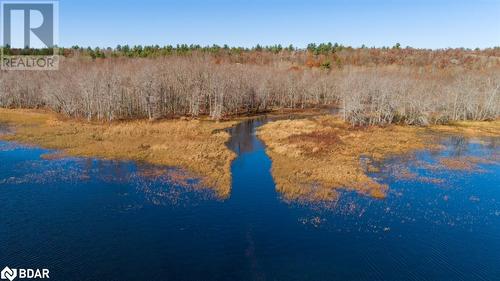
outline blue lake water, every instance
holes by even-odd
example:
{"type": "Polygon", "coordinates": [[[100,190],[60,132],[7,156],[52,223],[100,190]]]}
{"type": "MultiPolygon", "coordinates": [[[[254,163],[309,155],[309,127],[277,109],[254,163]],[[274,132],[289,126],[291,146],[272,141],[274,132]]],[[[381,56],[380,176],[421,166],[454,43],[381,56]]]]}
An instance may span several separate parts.
{"type": "Polygon", "coordinates": [[[391,187],[386,200],[377,200],[351,192],[342,192],[339,201],[319,204],[284,201],[276,191],[270,171],[272,163],[265,153],[265,148],[253,133],[260,121],[246,122],[233,130],[233,139],[228,145],[239,154],[232,165],[233,181],[231,196],[222,200],[209,190],[189,187],[196,179],[186,180],[183,171],[130,162],[72,158],[45,160],[41,157],[47,150],[0,142],[0,267],[23,268],[49,268],[53,280],[500,280],[500,163],[494,161],[480,164],[477,171],[457,171],[435,167],[438,159],[445,156],[477,156],[484,158],[500,153],[497,141],[471,142],[458,138],[442,139],[446,148],[440,151],[424,151],[404,157],[393,158],[382,164],[381,171],[371,175],[391,187]],[[427,180],[397,177],[401,167],[427,180]],[[159,176],[151,171],[161,170],[166,175],[159,176]]]}

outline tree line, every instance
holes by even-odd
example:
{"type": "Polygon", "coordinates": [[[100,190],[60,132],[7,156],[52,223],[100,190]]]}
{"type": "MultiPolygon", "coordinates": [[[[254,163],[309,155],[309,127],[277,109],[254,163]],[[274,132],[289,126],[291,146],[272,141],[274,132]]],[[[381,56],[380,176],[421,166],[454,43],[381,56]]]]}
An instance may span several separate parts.
{"type": "MultiPolygon", "coordinates": [[[[94,59],[99,59],[123,57],[134,58],[152,58],[170,56],[211,55],[226,59],[240,60],[241,63],[269,63],[277,60],[297,63],[304,62],[304,57],[322,60],[319,65],[326,62],[351,65],[353,64],[364,65],[368,63],[380,65],[385,64],[424,64],[428,65],[442,59],[448,60],[464,58],[475,64],[483,57],[500,57],[500,47],[496,47],[484,49],[467,49],[463,48],[434,50],[413,48],[408,46],[404,48],[398,43],[391,47],[367,47],[363,45],[359,48],[329,42],[320,44],[312,43],[308,44],[306,48],[299,48],[292,45],[286,46],[279,44],[266,46],[258,45],[251,47],[231,47],[226,44],[222,46],[216,44],[209,46],[202,46],[198,44],[182,44],[161,46],[157,45],[136,45],[132,46],[126,45],[119,45],[113,48],[85,47],[75,45],[69,48],[62,47],[58,48],[58,54],[67,57],[88,57],[94,59]]],[[[53,49],[12,49],[8,45],[2,48],[5,55],[52,55],[53,49]]],[[[314,64],[308,66],[319,66],[314,64]]]]}
{"type": "MultiPolygon", "coordinates": [[[[396,123],[419,125],[464,120],[488,120],[498,118],[500,113],[500,64],[489,59],[473,60],[471,65],[452,62],[444,67],[435,64],[419,66],[415,64],[393,63],[407,59],[396,56],[392,64],[387,63],[375,64],[362,61],[362,65],[350,64],[310,67],[307,60],[316,58],[311,53],[292,60],[280,59],[279,54],[273,54],[270,61],[234,60],[209,53],[194,53],[190,55],[178,55],[144,58],[126,57],[120,56],[103,59],[75,56],[61,59],[59,71],[27,72],[0,71],[0,106],[10,108],[47,108],[71,117],[105,121],[145,118],[152,119],[171,118],[183,116],[195,117],[206,116],[215,119],[229,118],[239,115],[260,113],[283,108],[298,108],[339,107],[346,121],[354,125],[382,125],[396,123]]],[[[432,58],[440,58],[441,53],[435,53],[432,58]]],[[[456,60],[465,60],[468,56],[464,55],[456,60]]],[[[380,54],[379,60],[388,59],[380,54]]]]}

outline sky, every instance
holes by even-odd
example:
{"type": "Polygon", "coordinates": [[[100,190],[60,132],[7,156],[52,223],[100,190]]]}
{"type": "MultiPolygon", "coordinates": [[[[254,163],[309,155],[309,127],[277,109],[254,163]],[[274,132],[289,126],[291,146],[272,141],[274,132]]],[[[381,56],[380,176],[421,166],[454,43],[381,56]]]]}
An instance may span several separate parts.
{"type": "Polygon", "coordinates": [[[213,44],[250,47],[257,44],[266,45],[278,44],[305,47],[308,43],[335,42],[356,47],[363,45],[370,46],[392,46],[398,42],[404,47],[429,48],[435,49],[452,47],[481,48],[500,46],[500,0],[318,0],[314,1],[282,0],[163,0],[59,0],[59,30],[60,46],[68,47],[73,45],[99,47],[114,47],[119,44],[140,45],[162,45],[183,43],[206,45],[213,44]]]}

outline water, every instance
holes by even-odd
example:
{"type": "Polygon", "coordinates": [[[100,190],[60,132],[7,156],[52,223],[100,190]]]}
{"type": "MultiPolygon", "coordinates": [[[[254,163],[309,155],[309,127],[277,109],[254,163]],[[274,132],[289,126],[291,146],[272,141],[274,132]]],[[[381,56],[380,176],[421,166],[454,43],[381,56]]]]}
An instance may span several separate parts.
{"type": "Polygon", "coordinates": [[[484,144],[456,139],[445,139],[446,150],[435,152],[423,151],[410,156],[391,159],[384,163],[382,171],[371,176],[391,186],[386,200],[377,200],[344,191],[337,203],[319,204],[285,202],[275,190],[270,170],[272,163],[265,153],[265,146],[254,136],[254,128],[266,120],[257,120],[244,123],[233,130],[234,136],[228,146],[239,154],[232,165],[233,183],[231,196],[227,200],[220,199],[208,189],[195,188],[196,181],[180,170],[129,162],[71,158],[46,160],[40,157],[50,151],[0,141],[0,267],[23,268],[50,268],[51,280],[500,280],[500,163],[480,163],[481,172],[455,171],[433,168],[439,157],[450,155],[472,155],[484,158],[500,151],[494,140],[484,144]],[[397,176],[402,167],[429,180],[402,179],[397,176]]]}

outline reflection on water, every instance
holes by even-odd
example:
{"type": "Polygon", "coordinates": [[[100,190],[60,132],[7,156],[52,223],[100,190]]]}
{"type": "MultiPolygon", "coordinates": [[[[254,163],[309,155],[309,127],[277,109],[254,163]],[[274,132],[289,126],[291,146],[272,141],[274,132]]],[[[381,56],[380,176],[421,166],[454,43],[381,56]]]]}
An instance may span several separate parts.
{"type": "Polygon", "coordinates": [[[268,122],[268,120],[265,116],[260,118],[250,119],[242,122],[228,130],[231,135],[231,139],[228,141],[227,146],[238,155],[249,152],[253,151],[255,143],[254,136],[256,128],[268,122]]]}
{"type": "MultiPolygon", "coordinates": [[[[181,169],[151,165],[152,164],[102,160],[87,158],[63,158],[55,160],[46,160],[41,157],[15,163],[13,167],[17,171],[25,171],[21,173],[14,173],[0,178],[0,185],[16,185],[31,184],[48,186],[77,183],[91,183],[99,182],[111,184],[121,184],[134,187],[137,195],[143,196],[143,204],[164,205],[171,205],[186,204],[191,201],[189,198],[194,197],[198,200],[217,200],[215,192],[211,189],[200,185],[200,181],[188,172],[181,169]]],[[[12,154],[41,151],[40,157],[46,155],[44,151],[26,147],[14,143],[0,142],[0,152],[12,154]]]]}
{"type": "MultiPolygon", "coordinates": [[[[281,120],[293,120],[311,117],[312,115],[303,115],[305,116],[297,115],[279,115],[275,116],[265,116],[253,118],[250,118],[239,123],[235,126],[226,130],[231,134],[231,139],[228,141],[227,146],[238,155],[246,153],[256,151],[256,144],[261,145],[260,141],[256,139],[255,134],[255,130],[259,127],[269,122],[281,120]]],[[[331,109],[330,112],[338,112],[338,109],[331,109]]]]}
{"type": "Polygon", "coordinates": [[[350,192],[342,192],[335,202],[284,202],[276,191],[270,171],[272,163],[266,154],[264,145],[255,136],[255,127],[263,123],[265,119],[246,122],[232,129],[233,138],[227,145],[239,154],[232,166],[233,184],[230,198],[222,201],[209,189],[205,189],[187,172],[177,169],[127,162],[72,158],[46,160],[39,157],[49,151],[0,142],[0,200],[2,207],[0,214],[0,265],[23,267],[49,267],[52,280],[191,280],[496,280],[500,274],[500,168],[497,139],[471,141],[461,138],[443,139],[445,150],[427,151],[392,158],[379,165],[370,176],[390,186],[386,200],[376,200],[350,192]],[[450,169],[440,164],[442,158],[474,159],[478,158],[491,160],[475,163],[477,169],[469,170],[450,169]]]}
{"type": "Polygon", "coordinates": [[[467,156],[471,154],[478,154],[484,152],[479,156],[484,156],[488,157],[490,153],[498,153],[497,149],[500,143],[498,138],[489,138],[487,137],[480,140],[476,139],[474,140],[468,139],[464,137],[458,136],[453,136],[448,138],[447,138],[442,141],[446,148],[447,152],[450,157],[458,157],[467,156]]]}

